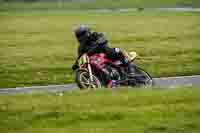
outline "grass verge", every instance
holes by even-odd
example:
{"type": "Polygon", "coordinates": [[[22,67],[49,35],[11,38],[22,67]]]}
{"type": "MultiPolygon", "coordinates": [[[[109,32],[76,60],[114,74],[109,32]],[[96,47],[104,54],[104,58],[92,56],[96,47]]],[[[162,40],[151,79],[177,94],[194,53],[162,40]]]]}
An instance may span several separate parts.
{"type": "Polygon", "coordinates": [[[200,99],[199,95],[200,91],[198,88],[189,88],[185,87],[185,88],[170,90],[161,90],[157,89],[149,90],[141,89],[131,90],[123,89],[116,91],[101,90],[97,91],[68,91],[61,95],[52,93],[38,94],[28,94],[6,95],[0,95],[0,128],[1,132],[18,133],[24,133],[28,132],[35,133],[51,133],[55,132],[64,133],[68,132],[72,133],[76,132],[107,133],[113,132],[118,133],[124,132],[129,133],[135,132],[146,133],[178,133],[176,132],[186,133],[190,132],[194,133],[198,133],[200,129],[200,105],[199,101],[200,99]]]}
{"type": "Polygon", "coordinates": [[[9,11],[28,10],[36,10],[57,9],[78,10],[96,9],[105,8],[109,9],[124,8],[128,8],[147,7],[181,7],[185,6],[194,7],[200,7],[200,3],[199,0],[186,0],[188,1],[182,0],[169,0],[165,1],[159,0],[150,0],[152,1],[146,0],[100,0],[91,1],[93,0],[87,0],[85,1],[78,1],[64,2],[60,1],[54,2],[5,2],[7,3],[3,2],[0,1],[0,11],[9,11]]]}

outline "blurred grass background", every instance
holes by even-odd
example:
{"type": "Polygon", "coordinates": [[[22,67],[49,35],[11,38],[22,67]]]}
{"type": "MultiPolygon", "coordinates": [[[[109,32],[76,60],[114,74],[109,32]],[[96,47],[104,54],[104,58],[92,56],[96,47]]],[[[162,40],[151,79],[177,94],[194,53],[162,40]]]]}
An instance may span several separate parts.
{"type": "Polygon", "coordinates": [[[197,12],[188,12],[146,11],[141,12],[131,12],[121,13],[117,12],[107,13],[85,12],[12,12],[1,12],[0,15],[0,81],[0,87],[10,87],[35,85],[60,84],[74,82],[73,74],[71,67],[76,57],[76,50],[78,45],[74,36],[73,35],[73,27],[82,23],[87,24],[97,31],[105,33],[112,47],[118,47],[130,51],[135,50],[139,56],[137,62],[137,64],[147,70],[153,77],[168,76],[187,75],[200,74],[200,54],[199,56],[200,48],[200,22],[200,14],[197,12]]]}
{"type": "Polygon", "coordinates": [[[84,9],[88,10],[89,9],[94,9],[107,8],[111,9],[120,8],[129,8],[158,7],[200,7],[200,1],[198,0],[0,0],[0,11],[4,11],[31,10],[35,10],[42,9],[40,10],[47,9],[66,9],[70,10],[75,9],[81,10],[84,9]]]}

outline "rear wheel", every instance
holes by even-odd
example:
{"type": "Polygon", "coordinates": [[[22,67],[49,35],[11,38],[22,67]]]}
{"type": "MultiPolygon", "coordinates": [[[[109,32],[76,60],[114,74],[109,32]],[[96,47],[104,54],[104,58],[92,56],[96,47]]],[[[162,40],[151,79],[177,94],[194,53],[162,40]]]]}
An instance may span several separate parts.
{"type": "Polygon", "coordinates": [[[93,81],[90,81],[89,73],[87,71],[81,70],[82,71],[77,71],[76,74],[76,82],[78,85],[80,89],[92,89],[101,88],[102,86],[100,81],[95,75],[91,75],[93,76],[93,81]]]}
{"type": "Polygon", "coordinates": [[[149,73],[148,73],[144,70],[143,69],[136,66],[135,68],[136,78],[135,76],[136,82],[136,86],[151,87],[153,86],[153,80],[149,73]]]}

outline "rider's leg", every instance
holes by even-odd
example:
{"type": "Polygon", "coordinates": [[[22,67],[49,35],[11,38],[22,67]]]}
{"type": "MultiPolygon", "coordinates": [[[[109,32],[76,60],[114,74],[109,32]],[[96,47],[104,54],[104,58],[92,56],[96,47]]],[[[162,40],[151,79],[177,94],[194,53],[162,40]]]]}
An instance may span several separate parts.
{"type": "Polygon", "coordinates": [[[124,57],[122,61],[123,65],[124,63],[124,66],[128,67],[127,68],[128,77],[130,78],[134,77],[135,73],[136,73],[135,70],[135,65],[131,63],[128,59],[129,58],[124,57]]]}
{"type": "Polygon", "coordinates": [[[128,66],[128,77],[129,79],[133,79],[137,81],[138,82],[144,82],[146,78],[145,76],[137,72],[136,67],[134,64],[129,63],[128,66]]]}

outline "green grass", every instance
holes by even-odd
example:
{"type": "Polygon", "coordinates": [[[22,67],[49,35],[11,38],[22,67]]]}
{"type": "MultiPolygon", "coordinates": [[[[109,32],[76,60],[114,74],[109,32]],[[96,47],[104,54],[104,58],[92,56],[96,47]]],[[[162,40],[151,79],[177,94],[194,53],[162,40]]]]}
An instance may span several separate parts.
{"type": "Polygon", "coordinates": [[[151,12],[137,12],[117,13],[119,12],[107,13],[84,12],[70,13],[64,12],[60,13],[34,12],[18,12],[0,13],[0,87],[9,87],[34,85],[59,84],[73,82],[73,74],[71,67],[76,57],[76,50],[78,45],[72,32],[75,25],[82,23],[86,23],[96,30],[105,33],[112,47],[118,47],[130,51],[135,50],[139,56],[136,63],[145,69],[155,77],[166,76],[187,75],[200,74],[200,44],[200,14],[191,12],[159,12],[153,11],[151,12]]]}
{"type": "Polygon", "coordinates": [[[130,133],[136,132],[140,133],[199,133],[200,127],[200,99],[199,95],[200,91],[199,88],[187,88],[186,86],[184,90],[183,88],[172,90],[161,90],[157,89],[151,90],[140,89],[132,90],[123,89],[118,91],[98,90],[100,91],[71,91],[65,92],[62,96],[58,94],[47,93],[43,94],[28,94],[6,95],[0,95],[0,131],[4,133],[52,133],[56,132],[61,133],[75,133],[79,132],[84,133],[123,133],[121,132],[130,133]]]}
{"type": "Polygon", "coordinates": [[[1,5],[0,6],[0,10],[3,11],[8,11],[12,10],[14,11],[18,10],[35,9],[81,9],[79,10],[86,9],[90,9],[109,8],[124,8],[143,7],[168,7],[185,6],[200,7],[200,3],[199,0],[186,0],[188,1],[182,0],[97,0],[91,1],[93,0],[88,1],[88,0],[87,1],[71,2],[67,2],[61,3],[60,1],[56,2],[32,2],[34,3],[28,2],[15,2],[1,3],[1,1],[0,0],[1,5]]]}

